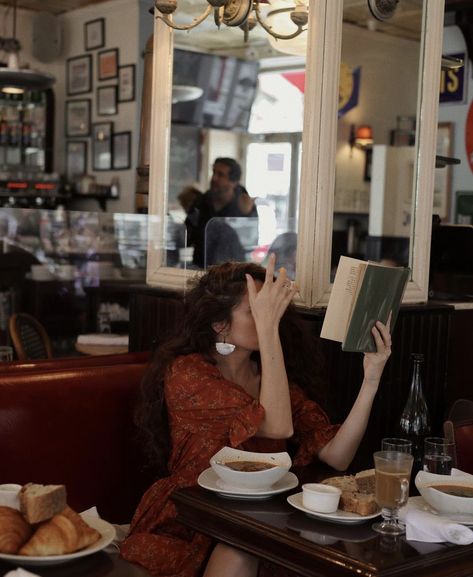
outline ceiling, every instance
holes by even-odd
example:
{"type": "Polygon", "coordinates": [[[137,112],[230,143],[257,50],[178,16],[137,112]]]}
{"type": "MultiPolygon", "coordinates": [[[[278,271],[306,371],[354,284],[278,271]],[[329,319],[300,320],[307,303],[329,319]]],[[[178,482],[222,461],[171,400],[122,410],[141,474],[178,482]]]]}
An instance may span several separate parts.
{"type": "MultiPolygon", "coordinates": [[[[57,15],[72,10],[86,6],[96,4],[98,4],[106,0],[17,0],[17,7],[20,8],[38,11],[46,11],[57,15]]],[[[14,0],[0,0],[0,5],[8,5],[12,6],[14,0]]]]}

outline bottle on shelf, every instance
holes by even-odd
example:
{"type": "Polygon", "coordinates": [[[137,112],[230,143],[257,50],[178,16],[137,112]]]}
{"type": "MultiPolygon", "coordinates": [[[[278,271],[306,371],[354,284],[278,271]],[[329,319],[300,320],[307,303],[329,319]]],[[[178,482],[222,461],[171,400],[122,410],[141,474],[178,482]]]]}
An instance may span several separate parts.
{"type": "Polygon", "coordinates": [[[399,426],[401,436],[412,441],[414,461],[411,479],[413,480],[417,472],[422,469],[423,449],[424,438],[430,435],[430,421],[429,412],[423,392],[423,385],[422,381],[423,375],[424,355],[419,353],[411,353],[412,366],[411,381],[410,389],[406,403],[401,414],[399,426]]]}

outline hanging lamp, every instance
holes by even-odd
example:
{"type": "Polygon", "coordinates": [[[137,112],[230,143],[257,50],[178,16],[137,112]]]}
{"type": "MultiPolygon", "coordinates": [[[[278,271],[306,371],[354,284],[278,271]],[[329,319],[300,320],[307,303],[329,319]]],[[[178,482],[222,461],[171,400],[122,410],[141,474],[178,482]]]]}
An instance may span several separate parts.
{"type": "Polygon", "coordinates": [[[13,34],[12,38],[0,38],[0,49],[7,53],[7,66],[0,67],[0,91],[11,94],[20,94],[27,90],[43,90],[51,87],[55,82],[55,77],[50,74],[26,68],[20,68],[19,63],[19,54],[21,50],[21,45],[16,36],[16,26],[17,4],[16,0],[12,0],[13,14],[13,34]]]}

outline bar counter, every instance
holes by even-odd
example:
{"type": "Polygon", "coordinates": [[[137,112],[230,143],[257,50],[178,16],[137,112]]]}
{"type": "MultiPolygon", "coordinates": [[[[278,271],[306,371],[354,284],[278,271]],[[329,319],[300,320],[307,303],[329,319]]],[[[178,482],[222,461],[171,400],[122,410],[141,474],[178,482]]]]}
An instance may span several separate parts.
{"type": "Polygon", "coordinates": [[[473,573],[473,545],[463,546],[414,542],[407,542],[404,537],[395,538],[381,536],[371,529],[371,521],[356,525],[345,525],[329,523],[311,518],[291,507],[286,501],[287,493],[268,500],[255,501],[226,499],[197,487],[177,490],[173,495],[180,522],[224,543],[234,546],[306,577],[437,577],[471,577],[473,573]]]}

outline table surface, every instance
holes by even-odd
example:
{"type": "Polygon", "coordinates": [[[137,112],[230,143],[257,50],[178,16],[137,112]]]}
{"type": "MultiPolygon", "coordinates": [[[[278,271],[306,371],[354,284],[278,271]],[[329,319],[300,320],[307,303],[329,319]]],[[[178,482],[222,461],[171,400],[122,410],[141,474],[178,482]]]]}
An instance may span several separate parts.
{"type": "Polygon", "coordinates": [[[347,576],[376,577],[471,577],[473,573],[473,545],[467,546],[413,542],[407,542],[404,537],[392,538],[381,536],[371,529],[371,521],[358,525],[345,525],[316,520],[296,510],[287,503],[287,494],[279,495],[267,500],[256,501],[227,499],[198,487],[175,490],[173,498],[178,510],[178,521],[220,541],[225,542],[308,577],[342,577],[347,576]]]}
{"type": "MultiPolygon", "coordinates": [[[[98,553],[67,563],[48,566],[23,566],[24,569],[41,577],[146,577],[150,577],[148,572],[139,566],[130,563],[122,559],[115,553],[98,552],[98,553]]],[[[0,575],[4,575],[8,572],[16,569],[16,566],[5,562],[0,562],[0,575]]]]}

